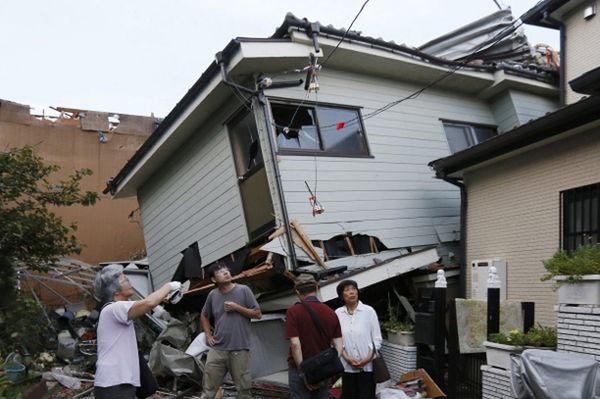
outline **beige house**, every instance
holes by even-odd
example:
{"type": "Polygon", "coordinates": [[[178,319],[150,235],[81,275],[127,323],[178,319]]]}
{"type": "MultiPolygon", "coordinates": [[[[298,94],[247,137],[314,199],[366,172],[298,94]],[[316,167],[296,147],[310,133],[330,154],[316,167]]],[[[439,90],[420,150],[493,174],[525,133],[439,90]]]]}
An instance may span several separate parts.
{"type": "Polygon", "coordinates": [[[556,111],[468,149],[430,163],[438,177],[461,187],[463,208],[463,249],[466,253],[465,277],[468,297],[472,292],[472,262],[483,259],[498,259],[506,262],[506,299],[518,301],[536,301],[536,321],[549,325],[554,324],[556,297],[551,282],[541,282],[540,278],[544,273],[542,260],[549,258],[558,248],[570,249],[585,243],[598,243],[600,232],[600,100],[598,93],[600,54],[597,41],[592,41],[600,27],[600,17],[595,16],[597,2],[581,1],[550,1],[540,3],[523,17],[525,22],[560,29],[563,33],[562,47],[563,71],[561,84],[568,105],[556,111]],[[565,81],[570,83],[568,90],[565,81]]]}

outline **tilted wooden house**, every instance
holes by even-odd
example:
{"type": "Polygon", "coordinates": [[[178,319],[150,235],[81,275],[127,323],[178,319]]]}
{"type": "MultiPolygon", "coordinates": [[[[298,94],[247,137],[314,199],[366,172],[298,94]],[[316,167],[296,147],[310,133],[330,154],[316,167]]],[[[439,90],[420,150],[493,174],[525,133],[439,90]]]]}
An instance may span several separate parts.
{"type": "Polygon", "coordinates": [[[160,125],[156,131],[108,185],[115,197],[138,196],[148,255],[155,285],[172,279],[184,249],[197,242],[204,266],[220,259],[242,258],[242,270],[257,264],[256,246],[269,242],[268,236],[283,225],[280,274],[298,267],[298,248],[288,244],[294,229],[285,230],[294,219],[317,248],[322,246],[328,259],[384,250],[402,250],[404,255],[434,245],[442,256],[452,255],[460,236],[460,189],[435,178],[427,163],[491,137],[556,108],[558,95],[553,74],[539,68],[516,68],[515,64],[449,61],[400,44],[301,20],[290,14],[270,38],[236,38],[229,43],[160,125]]]}

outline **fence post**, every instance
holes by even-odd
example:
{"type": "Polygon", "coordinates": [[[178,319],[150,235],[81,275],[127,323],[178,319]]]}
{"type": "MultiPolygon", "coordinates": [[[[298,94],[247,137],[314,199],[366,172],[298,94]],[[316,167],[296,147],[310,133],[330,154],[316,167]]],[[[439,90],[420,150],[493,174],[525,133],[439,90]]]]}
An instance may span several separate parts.
{"type": "Polygon", "coordinates": [[[487,282],[487,329],[487,338],[491,334],[499,332],[500,319],[499,321],[500,313],[500,281],[497,275],[497,270],[494,266],[490,266],[489,270],[489,274],[487,282]]]}
{"type": "Polygon", "coordinates": [[[522,302],[521,304],[523,312],[524,321],[523,330],[524,333],[527,333],[531,327],[533,327],[535,323],[535,302],[522,302]]]}
{"type": "Polygon", "coordinates": [[[446,299],[447,283],[445,278],[444,271],[440,269],[437,273],[437,278],[434,289],[435,313],[434,320],[435,338],[434,343],[435,349],[434,353],[435,371],[435,376],[432,376],[442,391],[445,390],[445,377],[444,379],[446,362],[445,356],[446,338],[446,299]]]}

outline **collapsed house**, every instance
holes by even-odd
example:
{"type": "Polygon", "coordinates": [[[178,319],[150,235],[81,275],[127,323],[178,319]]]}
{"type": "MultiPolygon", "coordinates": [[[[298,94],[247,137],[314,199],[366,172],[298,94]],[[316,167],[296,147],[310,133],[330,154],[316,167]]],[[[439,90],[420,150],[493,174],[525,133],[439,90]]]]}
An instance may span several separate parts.
{"type": "Polygon", "coordinates": [[[496,14],[503,25],[495,25],[487,19],[474,28],[487,25],[488,38],[474,50],[502,45],[509,63],[500,62],[496,51],[487,63],[484,52],[469,50],[473,57],[461,56],[455,62],[418,49],[287,15],[282,25],[268,38],[237,38],[232,40],[119,173],[108,181],[107,190],[116,198],[138,196],[152,280],[157,286],[172,279],[194,279],[190,292],[205,293],[213,287],[199,267],[200,257],[204,268],[217,260],[228,262],[236,279],[252,286],[264,311],[285,309],[294,300],[290,272],[309,271],[321,278],[322,300],[335,298],[334,280],[351,274],[362,288],[441,260],[443,264],[464,262],[457,245],[460,238],[460,193],[457,187],[435,178],[427,163],[478,143],[557,108],[556,70],[550,65],[524,62],[532,54],[523,52],[523,36],[504,11],[496,14]]]}

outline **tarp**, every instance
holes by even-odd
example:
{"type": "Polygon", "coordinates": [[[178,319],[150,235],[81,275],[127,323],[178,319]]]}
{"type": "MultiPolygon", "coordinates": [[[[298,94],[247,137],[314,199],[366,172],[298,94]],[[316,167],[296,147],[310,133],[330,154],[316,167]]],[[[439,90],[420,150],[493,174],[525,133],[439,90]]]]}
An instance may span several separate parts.
{"type": "Polygon", "coordinates": [[[186,325],[182,322],[176,319],[172,318],[169,322],[165,330],[158,336],[151,349],[149,361],[149,365],[153,373],[158,376],[176,376],[174,377],[186,376],[196,381],[201,381],[204,368],[204,363],[200,362],[200,357],[194,357],[185,353],[186,349],[190,343],[190,334],[186,325]]]}
{"type": "Polygon", "coordinates": [[[513,395],[519,399],[534,399],[538,398],[553,399],[596,399],[600,398],[598,391],[599,386],[598,381],[598,363],[593,358],[575,354],[569,353],[535,349],[527,349],[520,355],[511,355],[511,382],[513,395]]]}

